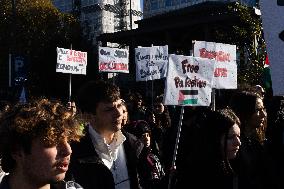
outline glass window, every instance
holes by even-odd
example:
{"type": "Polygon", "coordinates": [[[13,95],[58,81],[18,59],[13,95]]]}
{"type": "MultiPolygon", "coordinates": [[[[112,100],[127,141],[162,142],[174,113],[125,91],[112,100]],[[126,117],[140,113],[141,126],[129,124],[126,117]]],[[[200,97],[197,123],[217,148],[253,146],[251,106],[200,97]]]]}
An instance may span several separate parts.
{"type": "Polygon", "coordinates": [[[172,6],[172,0],[165,0],[165,6],[167,7],[172,6]]]}
{"type": "Polygon", "coordinates": [[[151,10],[157,10],[158,8],[158,4],[157,0],[152,0],[151,3],[151,10]]]}

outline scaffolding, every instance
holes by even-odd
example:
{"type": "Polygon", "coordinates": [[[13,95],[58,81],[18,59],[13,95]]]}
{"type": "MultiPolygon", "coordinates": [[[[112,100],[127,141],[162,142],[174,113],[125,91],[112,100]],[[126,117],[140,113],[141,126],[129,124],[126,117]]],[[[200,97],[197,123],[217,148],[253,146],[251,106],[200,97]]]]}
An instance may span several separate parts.
{"type": "Polygon", "coordinates": [[[248,6],[255,6],[256,4],[259,0],[144,0],[143,3],[143,16],[144,18],[148,18],[156,15],[165,13],[171,11],[194,5],[206,2],[234,2],[238,1],[239,3],[244,4],[248,6]]]}
{"type": "Polygon", "coordinates": [[[132,28],[134,29],[138,27],[134,22],[141,19],[143,13],[141,11],[140,2],[135,0],[87,0],[53,0],[54,5],[58,7],[65,12],[70,12],[79,19],[85,31],[89,38],[93,40],[93,44],[96,44],[96,36],[97,36],[103,33],[112,33],[114,32],[128,30],[132,28]]]}

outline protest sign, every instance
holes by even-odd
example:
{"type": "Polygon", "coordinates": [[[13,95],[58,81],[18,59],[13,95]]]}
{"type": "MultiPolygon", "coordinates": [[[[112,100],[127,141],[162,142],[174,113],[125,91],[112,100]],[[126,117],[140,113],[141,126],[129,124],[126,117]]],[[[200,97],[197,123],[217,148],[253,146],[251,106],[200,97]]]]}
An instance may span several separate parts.
{"type": "Polygon", "coordinates": [[[284,60],[283,56],[284,52],[284,0],[261,0],[260,3],[261,15],[262,19],[264,36],[268,54],[270,66],[271,77],[272,81],[273,95],[280,96],[284,95],[284,74],[283,70],[284,66],[284,60]]]}
{"type": "Polygon", "coordinates": [[[87,52],[83,52],[70,49],[58,48],[57,46],[57,59],[56,72],[68,73],[73,74],[82,74],[86,75],[87,59],[87,52]]]}
{"type": "Polygon", "coordinates": [[[136,81],[145,81],[159,79],[166,77],[167,68],[168,60],[168,46],[152,46],[154,47],[149,47],[135,48],[135,52],[136,72],[136,81]]]}
{"type": "Polygon", "coordinates": [[[129,73],[129,53],[127,49],[123,49],[106,47],[99,47],[99,71],[102,72],[112,72],[129,73]]]}
{"type": "Polygon", "coordinates": [[[213,87],[213,88],[220,89],[236,89],[237,87],[237,74],[236,51],[236,46],[234,45],[220,43],[201,41],[195,41],[194,44],[194,56],[196,57],[207,58],[216,61],[214,70],[213,87]]]}
{"type": "Polygon", "coordinates": [[[215,61],[213,60],[195,57],[190,56],[174,55],[169,55],[168,74],[166,80],[165,94],[164,101],[165,105],[172,105],[195,106],[209,106],[211,102],[212,80],[213,80],[214,66],[215,61]]]}

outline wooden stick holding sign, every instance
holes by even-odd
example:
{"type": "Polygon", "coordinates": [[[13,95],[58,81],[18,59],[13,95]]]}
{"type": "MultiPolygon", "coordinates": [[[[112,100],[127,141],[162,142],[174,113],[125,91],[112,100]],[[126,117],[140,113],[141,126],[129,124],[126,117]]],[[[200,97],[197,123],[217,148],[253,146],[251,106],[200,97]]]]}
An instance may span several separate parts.
{"type": "Polygon", "coordinates": [[[145,81],[148,89],[148,85],[147,81],[151,80],[151,93],[152,109],[154,109],[154,81],[152,80],[164,78],[166,77],[167,70],[168,56],[168,46],[153,46],[153,44],[152,43],[151,47],[141,47],[135,48],[135,52],[136,72],[136,81],[145,81]]]}
{"type": "Polygon", "coordinates": [[[69,74],[69,93],[68,97],[69,101],[71,100],[72,88],[72,74],[81,74],[86,75],[87,61],[87,52],[84,52],[72,50],[72,43],[71,45],[71,49],[57,48],[57,57],[56,72],[67,73],[69,74]]]}
{"type": "Polygon", "coordinates": [[[183,116],[184,112],[184,106],[182,106],[181,109],[179,121],[178,129],[176,138],[174,151],[173,156],[172,162],[171,164],[171,168],[170,172],[169,177],[168,189],[171,189],[173,175],[175,174],[176,164],[175,165],[176,161],[177,153],[178,149],[180,136],[182,127],[183,116]]]}
{"type": "Polygon", "coordinates": [[[173,172],[175,169],[175,164],[179,142],[182,125],[184,110],[184,106],[209,106],[211,101],[211,96],[212,84],[214,69],[214,61],[208,59],[204,59],[190,56],[176,55],[169,55],[168,73],[166,79],[166,83],[164,101],[164,105],[176,105],[181,106],[181,110],[179,123],[175,146],[172,163],[172,169],[171,173],[169,177],[168,189],[170,189],[172,184],[173,172]]]}
{"type": "Polygon", "coordinates": [[[72,95],[72,75],[70,72],[69,77],[69,99],[68,97],[69,101],[70,103],[71,101],[72,97],[71,99],[72,95]]]}
{"type": "MultiPolygon", "coordinates": [[[[68,101],[71,102],[72,96],[72,73],[69,73],[69,96],[68,101]]],[[[70,48],[72,51],[72,45],[71,43],[70,48]]]]}
{"type": "Polygon", "coordinates": [[[215,62],[214,75],[213,79],[212,94],[212,99],[211,109],[214,110],[216,109],[216,89],[236,89],[237,87],[237,74],[236,51],[236,45],[226,44],[213,42],[201,41],[194,41],[193,54],[195,57],[199,57],[208,59],[216,61],[215,62]]]}

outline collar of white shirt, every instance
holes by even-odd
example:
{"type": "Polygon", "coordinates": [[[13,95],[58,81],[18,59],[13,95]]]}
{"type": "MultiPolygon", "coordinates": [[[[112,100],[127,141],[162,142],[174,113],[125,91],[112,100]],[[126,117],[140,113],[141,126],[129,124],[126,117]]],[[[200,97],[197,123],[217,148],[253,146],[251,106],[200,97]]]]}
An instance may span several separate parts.
{"type": "Polygon", "coordinates": [[[117,159],[118,150],[119,148],[123,143],[126,139],[126,138],[122,133],[120,130],[116,132],[114,136],[114,140],[109,144],[107,144],[105,138],[100,135],[90,124],[89,126],[89,131],[91,139],[96,151],[105,164],[106,166],[110,168],[115,160],[117,159]],[[105,162],[108,161],[107,163],[105,162]]]}

